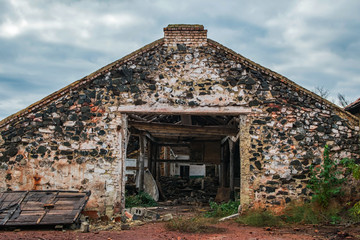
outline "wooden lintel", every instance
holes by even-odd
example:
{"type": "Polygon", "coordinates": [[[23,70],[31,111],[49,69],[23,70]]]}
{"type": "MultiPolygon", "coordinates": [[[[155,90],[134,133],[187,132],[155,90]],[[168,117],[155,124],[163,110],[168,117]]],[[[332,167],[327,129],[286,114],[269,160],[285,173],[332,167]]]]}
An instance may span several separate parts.
{"type": "Polygon", "coordinates": [[[152,135],[161,134],[183,136],[211,135],[220,136],[235,136],[238,132],[238,128],[230,126],[197,126],[193,125],[189,126],[169,124],[159,123],[148,123],[133,121],[129,121],[128,125],[140,130],[145,131],[149,131],[152,135]]]}
{"type": "Polygon", "coordinates": [[[231,115],[236,116],[246,114],[251,114],[251,108],[239,106],[210,107],[193,107],[175,106],[163,105],[159,104],[157,105],[145,105],[135,106],[131,105],[123,106],[119,106],[117,109],[118,112],[132,114],[143,114],[147,113],[169,115],[215,115],[213,116],[220,115],[231,115]]]}

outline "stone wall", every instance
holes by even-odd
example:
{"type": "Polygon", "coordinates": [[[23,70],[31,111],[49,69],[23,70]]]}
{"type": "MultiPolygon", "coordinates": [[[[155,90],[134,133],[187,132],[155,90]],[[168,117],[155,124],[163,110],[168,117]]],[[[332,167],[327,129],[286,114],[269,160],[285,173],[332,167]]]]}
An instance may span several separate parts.
{"type": "Polygon", "coordinates": [[[279,206],[296,199],[309,197],[309,192],[306,188],[306,182],[309,176],[309,165],[321,163],[322,153],[325,143],[331,147],[332,156],[337,159],[345,157],[359,158],[359,127],[337,113],[341,110],[309,93],[295,87],[282,79],[266,74],[240,61],[225,49],[213,42],[204,46],[191,47],[179,44],[172,48],[160,42],[151,48],[134,56],[85,84],[72,90],[67,94],[51,102],[44,107],[33,111],[2,128],[0,142],[0,177],[6,180],[0,183],[0,190],[41,189],[81,189],[92,190],[93,194],[89,202],[88,208],[100,209],[102,213],[109,212],[123,204],[123,182],[122,170],[126,147],[127,129],[126,116],[120,114],[118,110],[119,106],[147,106],[149,111],[154,105],[192,107],[238,106],[251,108],[251,114],[241,117],[240,127],[241,135],[240,139],[242,202],[257,205],[279,206]]]}

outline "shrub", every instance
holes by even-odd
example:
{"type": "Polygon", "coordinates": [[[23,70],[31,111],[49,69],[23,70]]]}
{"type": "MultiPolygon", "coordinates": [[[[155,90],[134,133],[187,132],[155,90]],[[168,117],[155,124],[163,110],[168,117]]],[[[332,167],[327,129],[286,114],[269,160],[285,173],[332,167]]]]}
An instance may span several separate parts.
{"type": "Polygon", "coordinates": [[[324,159],[323,164],[318,167],[310,167],[311,175],[307,186],[312,190],[314,194],[312,200],[320,204],[323,208],[327,208],[329,203],[330,199],[341,194],[341,184],[347,179],[343,178],[342,179],[338,177],[341,173],[338,169],[338,164],[334,163],[336,162],[330,158],[329,153],[329,148],[326,144],[323,155],[324,159]]]}
{"type": "Polygon", "coordinates": [[[127,208],[136,207],[148,207],[157,206],[158,204],[148,193],[144,192],[140,192],[136,195],[128,196],[126,195],[125,203],[125,207],[127,208]]]}
{"type": "Polygon", "coordinates": [[[240,203],[239,201],[230,201],[226,203],[219,204],[215,202],[210,202],[210,208],[211,210],[209,212],[205,213],[205,217],[221,218],[222,217],[228,216],[234,214],[238,212],[238,208],[240,203]]]}

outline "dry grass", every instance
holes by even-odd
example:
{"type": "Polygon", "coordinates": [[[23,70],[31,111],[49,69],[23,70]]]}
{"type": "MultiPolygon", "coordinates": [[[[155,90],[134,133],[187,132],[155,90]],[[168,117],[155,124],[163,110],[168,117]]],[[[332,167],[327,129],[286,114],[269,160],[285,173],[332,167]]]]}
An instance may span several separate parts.
{"type": "Polygon", "coordinates": [[[172,231],[176,231],[190,233],[221,233],[225,231],[225,229],[214,226],[216,220],[202,217],[198,217],[188,218],[180,217],[170,221],[165,225],[168,230],[172,231]]]}

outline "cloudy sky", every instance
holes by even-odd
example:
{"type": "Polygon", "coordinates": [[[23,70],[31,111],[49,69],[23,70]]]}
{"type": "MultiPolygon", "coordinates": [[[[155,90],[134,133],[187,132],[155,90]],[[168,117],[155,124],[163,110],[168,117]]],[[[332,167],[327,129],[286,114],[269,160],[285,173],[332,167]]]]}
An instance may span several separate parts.
{"type": "Polygon", "coordinates": [[[171,23],[194,23],[203,24],[208,31],[208,37],[230,48],[248,58],[285,76],[304,87],[312,91],[318,86],[330,91],[330,100],[335,101],[338,93],[343,93],[350,102],[357,99],[360,95],[360,1],[356,0],[341,1],[337,0],[292,0],[252,1],[228,0],[221,1],[203,0],[180,1],[162,0],[107,0],[92,1],[72,0],[53,1],[49,0],[0,0],[0,120],[22,109],[61,88],[75,81],[153,41],[163,37],[163,28],[171,23]]]}

